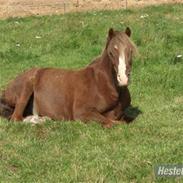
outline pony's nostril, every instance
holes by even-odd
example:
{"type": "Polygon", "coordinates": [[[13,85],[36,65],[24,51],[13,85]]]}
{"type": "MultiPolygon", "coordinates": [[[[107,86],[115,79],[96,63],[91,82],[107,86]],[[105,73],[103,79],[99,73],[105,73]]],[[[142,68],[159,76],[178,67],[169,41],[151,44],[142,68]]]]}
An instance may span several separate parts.
{"type": "Polygon", "coordinates": [[[130,77],[130,72],[127,72],[127,77],[130,77]]]}
{"type": "Polygon", "coordinates": [[[118,79],[121,81],[120,75],[117,75],[118,79]]]}

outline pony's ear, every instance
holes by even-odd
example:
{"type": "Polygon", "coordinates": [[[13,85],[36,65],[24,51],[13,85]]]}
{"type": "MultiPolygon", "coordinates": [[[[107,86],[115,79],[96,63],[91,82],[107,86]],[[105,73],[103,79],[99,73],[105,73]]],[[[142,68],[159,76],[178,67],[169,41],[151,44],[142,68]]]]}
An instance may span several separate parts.
{"type": "Polygon", "coordinates": [[[108,32],[108,36],[110,39],[114,36],[114,32],[113,28],[110,28],[108,32]]]}
{"type": "Polygon", "coordinates": [[[131,35],[131,30],[128,26],[125,31],[125,32],[128,36],[129,38],[131,35]]]}

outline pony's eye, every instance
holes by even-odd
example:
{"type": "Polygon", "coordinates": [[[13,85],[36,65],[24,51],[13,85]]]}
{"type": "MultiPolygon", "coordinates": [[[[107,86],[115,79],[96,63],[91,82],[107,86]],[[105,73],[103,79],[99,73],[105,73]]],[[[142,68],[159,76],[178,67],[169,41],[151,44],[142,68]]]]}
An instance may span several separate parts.
{"type": "Polygon", "coordinates": [[[132,66],[132,59],[129,60],[129,65],[132,66]]]}
{"type": "Polygon", "coordinates": [[[110,54],[110,56],[114,58],[114,56],[112,52],[108,53],[110,54]]]}

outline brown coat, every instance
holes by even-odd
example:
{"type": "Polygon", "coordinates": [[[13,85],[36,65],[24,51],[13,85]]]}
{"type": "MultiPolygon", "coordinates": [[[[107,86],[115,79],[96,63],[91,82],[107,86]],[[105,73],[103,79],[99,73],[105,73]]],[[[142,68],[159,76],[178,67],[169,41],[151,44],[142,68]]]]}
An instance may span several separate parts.
{"type": "Polygon", "coordinates": [[[126,71],[130,72],[131,68],[131,55],[128,54],[136,48],[129,39],[130,31],[127,27],[126,33],[110,30],[109,33],[106,46],[101,56],[92,62],[91,64],[84,68],[79,70],[67,70],[55,68],[35,68],[25,72],[12,81],[4,92],[3,99],[4,103],[15,109],[11,117],[12,120],[17,121],[22,120],[24,112],[28,107],[32,108],[32,113],[41,116],[47,116],[54,120],[80,120],[84,122],[93,121],[97,121],[106,127],[110,127],[124,116],[124,110],[129,106],[131,101],[129,91],[127,86],[119,86],[117,78],[118,58],[119,58],[118,51],[115,52],[115,57],[111,57],[109,53],[117,44],[120,47],[125,45],[126,60],[126,71]],[[32,99],[32,103],[30,105],[30,99],[32,99]]]}

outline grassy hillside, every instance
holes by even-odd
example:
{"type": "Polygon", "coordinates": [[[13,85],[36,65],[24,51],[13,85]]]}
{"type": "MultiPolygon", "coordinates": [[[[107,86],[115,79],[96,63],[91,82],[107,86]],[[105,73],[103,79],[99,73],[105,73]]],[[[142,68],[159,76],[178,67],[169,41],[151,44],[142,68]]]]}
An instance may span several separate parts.
{"type": "Polygon", "coordinates": [[[133,32],[132,38],[137,45],[140,54],[134,61],[132,77],[132,82],[129,88],[131,92],[133,105],[137,107],[143,112],[131,125],[119,125],[111,129],[104,129],[96,123],[86,125],[80,122],[75,123],[69,122],[56,122],[50,121],[45,124],[33,126],[28,124],[16,123],[10,123],[3,119],[0,122],[0,182],[87,182],[167,182],[182,182],[181,178],[154,178],[154,166],[160,164],[183,164],[183,62],[183,58],[178,59],[176,55],[183,55],[183,5],[176,5],[166,5],[135,10],[107,11],[73,14],[69,14],[62,16],[53,16],[20,18],[0,21],[0,88],[3,89],[9,81],[19,73],[26,69],[37,66],[48,67],[80,68],[86,65],[95,57],[100,54],[105,44],[107,31],[111,27],[123,30],[126,26],[130,26],[133,32]],[[140,16],[148,14],[144,19],[140,16]]]}

